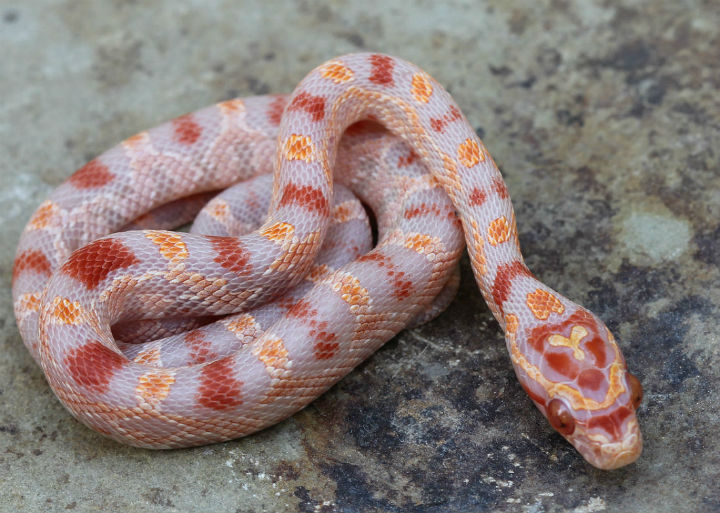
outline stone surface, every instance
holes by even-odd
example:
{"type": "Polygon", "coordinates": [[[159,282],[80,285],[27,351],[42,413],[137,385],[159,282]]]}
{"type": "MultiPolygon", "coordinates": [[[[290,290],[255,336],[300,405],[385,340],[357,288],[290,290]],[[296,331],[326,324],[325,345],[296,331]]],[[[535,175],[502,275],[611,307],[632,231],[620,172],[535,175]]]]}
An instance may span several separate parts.
{"type": "Polygon", "coordinates": [[[659,1],[417,2],[382,0],[282,3],[184,0],[180,1],[1,0],[0,9],[1,180],[0,301],[0,510],[35,511],[406,511],[421,512],[476,511],[579,512],[612,511],[720,511],[720,414],[720,192],[720,5],[716,0],[659,1]],[[416,62],[449,88],[503,169],[516,208],[522,243],[530,267],[549,284],[601,315],[621,341],[628,363],[644,384],[646,396],[640,417],[647,448],[637,464],[611,473],[592,469],[545,422],[515,381],[500,331],[473,284],[466,260],[461,293],[445,314],[428,325],[401,334],[309,408],[277,426],[243,440],[196,449],[155,452],[127,448],[102,438],[75,422],[54,397],[21,342],[11,312],[10,279],[14,249],[22,227],[46,194],[83,163],[127,136],[179,114],[234,96],[290,91],[308,70],[333,55],[360,50],[384,51],[416,62]]]}

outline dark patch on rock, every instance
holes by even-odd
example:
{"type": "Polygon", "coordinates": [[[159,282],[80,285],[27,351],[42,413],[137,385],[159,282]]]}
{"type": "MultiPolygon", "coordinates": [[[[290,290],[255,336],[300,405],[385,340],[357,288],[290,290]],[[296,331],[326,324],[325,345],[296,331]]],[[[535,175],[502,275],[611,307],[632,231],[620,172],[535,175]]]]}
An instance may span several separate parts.
{"type": "Polygon", "coordinates": [[[366,475],[361,466],[343,462],[328,462],[321,464],[322,472],[333,480],[336,484],[336,503],[341,511],[350,512],[361,512],[374,510],[387,511],[395,511],[399,509],[385,499],[377,499],[373,493],[374,487],[369,483],[366,475]]]}
{"type": "Polygon", "coordinates": [[[4,22],[10,24],[15,23],[19,19],[19,15],[18,11],[11,9],[9,9],[4,12],[2,17],[4,22]]]}
{"type": "Polygon", "coordinates": [[[150,489],[141,495],[152,504],[157,506],[168,507],[175,507],[174,503],[171,500],[168,495],[168,491],[162,488],[154,487],[150,489]]]}
{"type": "Polygon", "coordinates": [[[663,378],[667,380],[667,384],[672,385],[671,389],[675,390],[682,385],[685,380],[700,375],[698,368],[683,352],[681,348],[676,348],[667,354],[663,368],[663,378]]]}
{"type": "Polygon", "coordinates": [[[720,252],[718,249],[718,244],[720,240],[720,225],[713,228],[707,228],[701,231],[697,232],[693,238],[694,243],[697,249],[692,257],[697,260],[710,266],[716,267],[720,266],[720,252]]]}

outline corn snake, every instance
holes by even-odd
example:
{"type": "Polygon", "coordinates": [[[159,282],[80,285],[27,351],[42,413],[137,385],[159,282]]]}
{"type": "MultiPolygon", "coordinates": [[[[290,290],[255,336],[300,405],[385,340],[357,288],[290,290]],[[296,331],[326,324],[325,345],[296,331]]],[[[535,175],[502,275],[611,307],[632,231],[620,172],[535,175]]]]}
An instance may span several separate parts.
{"type": "MultiPolygon", "coordinates": [[[[411,322],[434,316],[433,301],[451,289],[464,235],[477,285],[504,331],[513,366],[524,389],[547,419],[593,466],[609,469],[631,463],[641,454],[642,440],[635,412],[641,397],[640,383],[628,371],[615,339],[599,318],[538,281],[523,263],[510,197],[494,161],[448,93],[425,72],[405,61],[379,54],[353,54],[334,59],[313,70],[290,95],[231,100],[176,119],[127,139],[78,170],[33,214],[18,247],[13,276],[15,314],[24,343],[41,366],[54,392],[75,417],[99,432],[129,445],[154,448],[184,447],[237,438],[276,423],[304,407],[411,322]],[[143,226],[142,216],[166,203],[224,188],[237,181],[275,170],[268,216],[259,228],[212,236],[153,230],[116,231],[143,226]],[[375,248],[322,273],[313,267],[332,217],[344,217],[333,200],[333,177],[356,193],[376,214],[379,238],[375,248]],[[281,308],[260,306],[310,275],[308,285],[281,308]],[[176,320],[187,332],[158,325],[160,316],[176,320]],[[200,327],[182,319],[222,317],[219,321],[200,327]],[[128,345],[139,332],[159,341],[128,345]],[[183,358],[166,356],[172,346],[186,350],[183,358]],[[275,309],[274,317],[257,319],[263,308],[275,309]]],[[[206,214],[218,220],[228,212],[216,203],[206,214]]]]}

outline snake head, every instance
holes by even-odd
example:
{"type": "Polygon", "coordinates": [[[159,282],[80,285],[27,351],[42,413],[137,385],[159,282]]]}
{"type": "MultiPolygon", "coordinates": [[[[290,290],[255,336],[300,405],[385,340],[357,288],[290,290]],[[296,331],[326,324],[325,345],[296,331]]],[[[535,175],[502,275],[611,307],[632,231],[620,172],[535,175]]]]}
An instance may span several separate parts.
{"type": "Polygon", "coordinates": [[[636,414],[642,398],[642,387],[638,379],[630,373],[614,338],[603,322],[587,310],[577,307],[572,314],[557,322],[536,324],[523,330],[517,321],[507,323],[506,337],[516,372],[522,385],[554,429],[570,442],[590,464],[601,469],[615,469],[636,461],[642,450],[642,439],[636,414]]]}

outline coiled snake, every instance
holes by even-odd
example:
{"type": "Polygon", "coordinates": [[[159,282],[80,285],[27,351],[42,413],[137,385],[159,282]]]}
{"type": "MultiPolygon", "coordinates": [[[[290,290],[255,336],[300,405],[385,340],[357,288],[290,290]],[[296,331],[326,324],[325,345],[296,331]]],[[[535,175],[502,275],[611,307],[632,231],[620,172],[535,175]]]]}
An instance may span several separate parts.
{"type": "Polygon", "coordinates": [[[547,419],[593,465],[611,470],[636,460],[643,445],[635,413],[643,391],[637,379],[629,373],[615,339],[600,319],[535,279],[522,260],[511,201],[494,161],[448,93],[424,71],[403,60],[379,54],[351,54],[328,61],[311,72],[291,95],[228,100],[131,137],[79,169],[37,209],[22,235],[14,266],[13,291],[16,319],[24,341],[59,399],[83,424],[129,445],[154,448],[193,446],[241,437],[280,421],[307,405],[410,323],[429,319],[448,304],[457,285],[456,266],[465,240],[478,287],[504,331],[514,369],[524,389],[547,419]],[[274,177],[255,181],[214,200],[202,213],[209,236],[145,228],[151,218],[168,228],[185,221],[185,214],[215,191],[274,169],[274,177]],[[333,191],[333,176],[366,203],[376,215],[379,241],[372,250],[363,207],[345,190],[333,191]],[[262,224],[254,231],[238,217],[251,211],[262,224]],[[272,197],[262,201],[261,196],[272,187],[272,197]]]}

